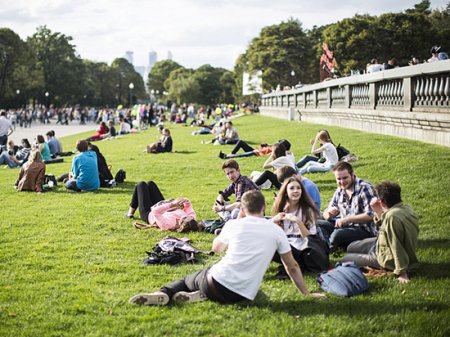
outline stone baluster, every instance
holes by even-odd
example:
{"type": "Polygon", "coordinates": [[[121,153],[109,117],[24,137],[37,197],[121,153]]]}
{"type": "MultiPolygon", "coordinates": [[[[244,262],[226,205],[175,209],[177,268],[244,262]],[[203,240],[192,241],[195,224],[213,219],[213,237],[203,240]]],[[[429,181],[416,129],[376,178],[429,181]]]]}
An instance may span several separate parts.
{"type": "Polygon", "coordinates": [[[441,78],[438,77],[434,78],[433,95],[433,102],[432,104],[437,106],[439,101],[439,85],[440,79],[441,78]]]}
{"type": "Polygon", "coordinates": [[[450,77],[448,74],[446,77],[444,89],[445,100],[444,104],[448,106],[450,105],[450,77]]]}

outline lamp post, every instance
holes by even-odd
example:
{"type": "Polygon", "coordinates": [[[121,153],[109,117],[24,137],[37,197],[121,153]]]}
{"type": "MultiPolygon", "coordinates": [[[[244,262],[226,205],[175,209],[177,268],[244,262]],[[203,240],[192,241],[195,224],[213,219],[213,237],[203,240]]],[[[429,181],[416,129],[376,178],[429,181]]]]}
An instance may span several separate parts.
{"type": "Polygon", "coordinates": [[[294,79],[295,75],[295,71],[293,69],[290,74],[291,74],[292,82],[292,88],[294,88],[295,80],[294,79]]]}
{"type": "Polygon", "coordinates": [[[46,100],[47,107],[49,107],[49,92],[45,92],[46,100]]]}
{"type": "Polygon", "coordinates": [[[132,104],[132,91],[134,88],[134,84],[132,82],[129,84],[130,94],[130,107],[134,106],[132,104]]]}
{"type": "Polygon", "coordinates": [[[150,98],[151,100],[152,105],[154,102],[154,96],[155,90],[153,89],[150,90],[151,96],[150,98]]]}
{"type": "Polygon", "coordinates": [[[19,98],[20,93],[20,89],[17,89],[16,92],[17,97],[16,95],[16,101],[17,109],[21,108],[20,107],[20,96],[19,98]]]}

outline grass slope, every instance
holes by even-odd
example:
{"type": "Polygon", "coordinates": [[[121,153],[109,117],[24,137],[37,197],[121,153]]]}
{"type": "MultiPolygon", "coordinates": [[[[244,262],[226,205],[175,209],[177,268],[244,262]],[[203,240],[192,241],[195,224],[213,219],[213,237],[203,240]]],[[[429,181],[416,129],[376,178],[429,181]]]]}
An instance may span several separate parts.
{"type": "MultiPolygon", "coordinates": [[[[0,169],[1,212],[0,227],[0,336],[417,336],[449,336],[449,237],[450,149],[398,138],[327,126],[336,143],[342,143],[360,158],[354,165],[357,175],[375,184],[385,179],[399,182],[402,187],[404,201],[412,206],[420,216],[420,238],[418,255],[422,265],[408,285],[399,285],[394,278],[370,279],[371,291],[365,295],[352,298],[331,297],[326,301],[317,301],[300,296],[289,281],[275,281],[276,264],[271,265],[255,302],[235,305],[221,305],[210,302],[159,307],[141,307],[129,305],[126,300],[137,292],[156,290],[162,285],[215,262],[219,257],[208,257],[196,265],[162,266],[146,267],[140,264],[147,250],[168,233],[155,230],[140,231],[132,228],[130,220],[124,218],[135,183],[142,180],[156,180],[166,198],[181,196],[191,199],[200,219],[215,218],[211,208],[214,198],[228,183],[220,168],[222,161],[216,156],[219,150],[230,151],[232,146],[203,145],[199,142],[211,136],[191,136],[192,127],[171,126],[176,153],[149,155],[143,153],[146,144],[157,139],[157,131],[153,129],[112,141],[97,143],[115,172],[120,168],[127,170],[127,181],[116,188],[81,194],[68,193],[60,185],[56,191],[38,195],[31,193],[17,193],[12,187],[19,170],[0,169]]],[[[293,151],[298,159],[309,151],[309,141],[322,126],[267,118],[255,115],[234,120],[242,139],[254,145],[286,138],[292,142],[293,151]]],[[[323,209],[337,188],[332,173],[307,175],[320,187],[323,209]]],[[[239,158],[243,174],[261,169],[264,157],[239,158]]],[[[211,234],[187,234],[199,248],[209,249],[213,238],[211,234]]],[[[47,173],[58,175],[70,170],[70,157],[64,163],[47,166],[47,173]]],[[[306,275],[306,281],[310,290],[319,291],[314,275],[306,275]]],[[[72,148],[78,136],[63,138],[65,149],[72,148]]],[[[272,203],[273,191],[264,191],[268,202],[272,203]]]]}

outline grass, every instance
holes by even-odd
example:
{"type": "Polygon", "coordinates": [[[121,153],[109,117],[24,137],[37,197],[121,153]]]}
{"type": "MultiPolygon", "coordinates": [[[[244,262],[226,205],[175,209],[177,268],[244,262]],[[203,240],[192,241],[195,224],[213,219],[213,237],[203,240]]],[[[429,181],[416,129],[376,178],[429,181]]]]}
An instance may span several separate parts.
{"type": "MultiPolygon", "coordinates": [[[[450,173],[450,149],[443,147],[381,135],[334,127],[327,127],[336,142],[341,143],[360,158],[354,165],[357,175],[375,184],[387,179],[399,182],[402,187],[404,201],[412,206],[420,216],[420,231],[418,253],[421,266],[408,285],[401,285],[393,278],[370,279],[371,291],[365,295],[349,298],[332,296],[326,301],[318,301],[300,296],[289,281],[275,281],[276,264],[271,265],[255,302],[232,305],[222,305],[207,301],[195,304],[177,304],[166,307],[141,307],[129,305],[127,301],[134,294],[145,291],[153,291],[166,284],[217,260],[218,256],[206,257],[197,265],[159,266],[146,267],[141,264],[147,250],[169,233],[155,230],[138,231],[131,226],[132,221],[122,218],[128,207],[133,186],[140,180],[155,180],[167,198],[181,196],[191,199],[200,219],[214,219],[211,209],[213,199],[228,183],[220,168],[222,162],[217,156],[219,149],[228,152],[232,146],[201,145],[200,141],[211,136],[191,136],[192,127],[171,126],[176,153],[149,155],[143,153],[146,144],[156,139],[158,133],[153,129],[112,141],[97,143],[114,171],[123,168],[127,173],[127,181],[116,188],[81,194],[68,193],[60,185],[55,191],[38,195],[33,193],[17,193],[12,187],[19,170],[0,169],[1,212],[0,227],[0,336],[358,336],[449,336],[449,326],[450,214],[449,209],[450,173]]],[[[243,139],[254,145],[285,138],[291,141],[297,159],[309,152],[309,140],[322,126],[255,116],[236,119],[235,125],[243,139]]],[[[307,175],[320,187],[323,209],[336,188],[332,173],[307,175]]],[[[263,156],[238,159],[244,175],[262,168],[263,156]]],[[[188,233],[194,245],[209,250],[214,236],[204,233],[188,233]]],[[[58,175],[70,170],[70,157],[64,163],[47,166],[47,173],[58,175]]],[[[63,138],[65,150],[72,148],[76,140],[86,135],[63,138]]],[[[311,290],[319,291],[314,275],[306,275],[306,283],[311,290]]],[[[264,191],[268,203],[272,202],[273,191],[264,191]]]]}

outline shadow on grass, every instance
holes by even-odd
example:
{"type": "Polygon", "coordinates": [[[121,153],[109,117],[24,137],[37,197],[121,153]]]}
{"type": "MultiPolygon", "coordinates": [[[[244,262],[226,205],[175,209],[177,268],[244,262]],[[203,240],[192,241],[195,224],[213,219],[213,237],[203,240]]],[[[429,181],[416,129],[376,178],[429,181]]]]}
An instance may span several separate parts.
{"type": "Polygon", "coordinates": [[[254,302],[243,302],[237,306],[244,308],[247,307],[259,307],[263,306],[271,310],[276,313],[280,312],[295,316],[313,316],[317,315],[338,316],[346,316],[350,317],[359,316],[368,317],[379,316],[383,317],[388,313],[395,315],[401,312],[409,311],[412,312],[424,311],[431,312],[440,312],[448,310],[449,306],[442,303],[427,301],[399,304],[388,301],[380,301],[374,302],[368,301],[364,301],[364,306],[360,300],[354,300],[351,298],[340,297],[338,298],[331,298],[323,301],[319,300],[303,301],[299,304],[299,301],[286,301],[278,302],[268,301],[267,298],[261,298],[254,302]]]}
{"type": "Polygon", "coordinates": [[[190,154],[197,153],[197,151],[181,150],[175,150],[177,151],[173,151],[173,153],[180,154],[190,154]]]}
{"type": "Polygon", "coordinates": [[[102,187],[98,190],[90,192],[80,192],[70,191],[65,188],[63,183],[59,183],[56,189],[49,191],[44,192],[45,194],[49,193],[50,194],[72,194],[76,195],[78,194],[82,195],[97,194],[129,194],[131,198],[131,193],[137,183],[133,182],[125,182],[124,183],[120,183],[117,187],[113,188],[108,188],[102,187]]]}

